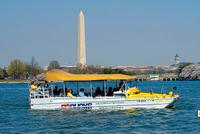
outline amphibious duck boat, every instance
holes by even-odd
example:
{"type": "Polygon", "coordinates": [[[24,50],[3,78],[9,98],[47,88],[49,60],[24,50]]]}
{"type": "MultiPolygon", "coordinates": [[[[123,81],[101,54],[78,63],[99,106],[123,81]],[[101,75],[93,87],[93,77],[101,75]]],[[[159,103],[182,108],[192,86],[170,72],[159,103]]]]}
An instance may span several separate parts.
{"type": "MultiPolygon", "coordinates": [[[[140,92],[140,91],[136,86],[131,87],[129,83],[135,79],[135,77],[126,75],[118,74],[113,74],[109,75],[105,74],[86,74],[82,75],[78,74],[71,74],[66,72],[62,70],[53,70],[46,73],[46,79],[50,84],[57,82],[62,83],[63,89],[63,96],[57,96],[53,95],[53,90],[49,88],[49,92],[46,94],[41,91],[39,96],[34,96],[30,88],[30,103],[31,109],[44,109],[48,110],[59,109],[65,109],[78,110],[82,109],[85,110],[114,109],[120,109],[120,110],[136,108],[161,108],[172,107],[177,100],[179,99],[179,95],[174,94],[172,91],[167,94],[160,94],[151,92],[149,93],[140,92]],[[67,97],[67,92],[69,83],[73,83],[76,84],[76,95],[80,92],[79,89],[80,89],[79,84],[85,82],[89,83],[88,89],[93,89],[96,82],[101,82],[103,86],[103,94],[100,96],[96,96],[91,93],[91,95],[89,94],[85,97],[67,97]],[[120,82],[118,89],[113,91],[112,96],[107,96],[108,89],[106,84],[110,82],[116,83],[117,87],[120,82]]],[[[72,89],[74,93],[75,89],[72,89]]]]}

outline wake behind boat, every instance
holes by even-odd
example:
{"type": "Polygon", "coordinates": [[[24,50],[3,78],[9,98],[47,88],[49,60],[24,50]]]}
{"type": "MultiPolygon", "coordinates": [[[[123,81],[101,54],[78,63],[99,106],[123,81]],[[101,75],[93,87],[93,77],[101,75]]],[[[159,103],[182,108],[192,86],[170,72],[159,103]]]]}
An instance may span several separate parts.
{"type": "MultiPolygon", "coordinates": [[[[120,109],[120,110],[136,108],[161,108],[172,107],[177,100],[179,99],[179,95],[174,94],[172,91],[167,94],[160,94],[151,92],[149,93],[140,92],[140,90],[136,87],[131,87],[131,83],[135,78],[134,76],[130,76],[119,74],[86,74],[82,75],[78,74],[71,74],[66,72],[62,70],[53,70],[46,73],[46,80],[51,83],[58,82],[62,82],[63,87],[60,91],[60,93],[56,93],[50,86],[46,86],[46,88],[42,88],[43,84],[39,85],[39,90],[36,84],[30,85],[30,101],[31,109],[71,109],[76,110],[80,109],[87,110],[112,109],[120,109]],[[78,84],[82,82],[89,82],[90,93],[85,93],[84,88],[80,88],[78,84]],[[107,89],[107,84],[109,81],[119,83],[119,87],[116,83],[116,87],[112,90],[111,88],[107,89]],[[96,91],[94,91],[94,82],[101,82],[103,85],[102,90],[98,87],[96,91]],[[71,82],[76,83],[76,89],[69,89],[68,84],[71,82]],[[77,92],[74,95],[73,92],[77,92]]],[[[48,84],[47,81],[44,86],[48,84]]]]}

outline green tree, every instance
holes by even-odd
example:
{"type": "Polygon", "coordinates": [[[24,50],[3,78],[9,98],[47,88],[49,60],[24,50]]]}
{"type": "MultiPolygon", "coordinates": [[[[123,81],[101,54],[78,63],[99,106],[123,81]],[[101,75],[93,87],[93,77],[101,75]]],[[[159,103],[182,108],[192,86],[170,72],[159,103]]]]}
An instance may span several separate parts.
{"type": "Polygon", "coordinates": [[[58,61],[54,60],[50,62],[48,68],[48,70],[57,69],[61,68],[60,67],[60,65],[58,61]]]}
{"type": "Polygon", "coordinates": [[[23,77],[26,73],[26,68],[23,62],[18,59],[14,59],[16,60],[12,60],[8,68],[8,75],[13,77],[14,79],[18,79],[23,77]]]}
{"type": "Polygon", "coordinates": [[[133,75],[136,73],[132,72],[128,72],[121,69],[116,69],[108,68],[104,68],[103,73],[106,74],[122,74],[129,75],[133,75]]]}
{"type": "Polygon", "coordinates": [[[4,77],[4,73],[2,68],[0,66],[0,79],[3,79],[4,77]]]}
{"type": "Polygon", "coordinates": [[[105,68],[103,71],[104,74],[112,74],[112,69],[110,68],[105,68]]]}
{"type": "Polygon", "coordinates": [[[7,70],[3,69],[3,72],[4,78],[8,77],[8,75],[7,70]]]}

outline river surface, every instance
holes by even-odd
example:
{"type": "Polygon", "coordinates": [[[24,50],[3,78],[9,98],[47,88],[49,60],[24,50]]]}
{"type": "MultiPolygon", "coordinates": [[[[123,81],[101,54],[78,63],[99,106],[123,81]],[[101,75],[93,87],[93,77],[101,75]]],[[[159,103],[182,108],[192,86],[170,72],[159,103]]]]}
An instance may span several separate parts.
{"type": "Polygon", "coordinates": [[[161,92],[161,88],[163,87],[162,92],[167,92],[175,86],[177,87],[176,93],[180,95],[180,101],[177,102],[173,108],[157,109],[136,109],[116,111],[74,111],[48,110],[49,111],[41,110],[31,110],[29,105],[29,101],[28,97],[29,95],[28,84],[0,84],[0,133],[61,133],[59,134],[66,133],[140,133],[187,133],[196,134],[200,133],[200,119],[197,115],[197,111],[200,110],[200,81],[187,82],[181,81],[182,82],[177,81],[175,82],[139,82],[138,87],[144,91],[148,91],[152,88],[154,92],[161,92]]]}

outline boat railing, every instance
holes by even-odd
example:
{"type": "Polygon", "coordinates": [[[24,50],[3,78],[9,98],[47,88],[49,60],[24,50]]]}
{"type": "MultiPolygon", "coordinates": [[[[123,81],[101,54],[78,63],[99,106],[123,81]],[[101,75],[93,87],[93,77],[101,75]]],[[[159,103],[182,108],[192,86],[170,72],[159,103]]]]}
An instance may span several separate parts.
{"type": "Polygon", "coordinates": [[[56,100],[61,100],[65,99],[70,100],[84,100],[93,99],[98,100],[111,99],[118,98],[120,97],[116,95],[110,96],[97,96],[93,97],[89,96],[85,97],[75,97],[75,98],[64,96],[66,97],[62,96],[64,97],[60,96],[48,96],[42,95],[44,96],[38,96],[40,97],[35,96],[31,96],[31,99],[39,99],[50,98],[56,100]]]}
{"type": "Polygon", "coordinates": [[[101,99],[111,99],[116,97],[114,96],[99,96],[93,97],[89,96],[85,97],[74,97],[76,98],[69,97],[65,96],[67,97],[62,97],[59,96],[55,97],[51,97],[49,98],[60,99],[64,98],[67,99],[84,99],[82,100],[90,98],[101,99]]]}
{"type": "Polygon", "coordinates": [[[50,98],[50,94],[48,93],[47,95],[45,92],[43,87],[42,90],[42,91],[37,92],[35,91],[31,92],[31,88],[29,84],[30,99],[31,97],[31,99],[44,98],[50,98]]]}

